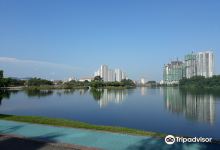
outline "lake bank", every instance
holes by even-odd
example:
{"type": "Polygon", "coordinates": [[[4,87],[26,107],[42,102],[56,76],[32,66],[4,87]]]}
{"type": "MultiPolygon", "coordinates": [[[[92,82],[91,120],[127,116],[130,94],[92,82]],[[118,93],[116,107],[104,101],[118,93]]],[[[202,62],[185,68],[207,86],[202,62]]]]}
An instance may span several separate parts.
{"type": "Polygon", "coordinates": [[[137,88],[134,86],[108,86],[93,88],[95,87],[85,86],[74,86],[70,87],[60,86],[32,86],[28,87],[24,87],[20,89],[27,90],[63,90],[67,89],[65,90],[72,89],[88,89],[92,88],[97,89],[114,89],[112,90],[117,89],[115,90],[120,89],[118,90],[124,89],[128,89],[137,88]]]}

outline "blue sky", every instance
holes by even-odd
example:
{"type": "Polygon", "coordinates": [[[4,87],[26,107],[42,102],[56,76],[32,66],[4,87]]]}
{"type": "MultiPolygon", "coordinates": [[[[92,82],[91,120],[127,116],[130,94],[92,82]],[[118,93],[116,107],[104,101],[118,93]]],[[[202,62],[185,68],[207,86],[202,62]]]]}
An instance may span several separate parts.
{"type": "Polygon", "coordinates": [[[143,77],[149,80],[161,80],[163,64],[167,63],[171,60],[176,58],[183,59],[184,55],[193,51],[213,50],[216,58],[215,68],[216,74],[220,73],[219,59],[220,53],[220,1],[216,0],[186,0],[182,1],[170,0],[137,0],[77,0],[0,0],[0,68],[4,69],[7,76],[27,77],[32,76],[37,76],[49,79],[63,79],[72,76],[80,77],[85,76],[92,76],[101,64],[107,64],[112,68],[120,68],[128,73],[129,78],[136,79],[143,77]]]}

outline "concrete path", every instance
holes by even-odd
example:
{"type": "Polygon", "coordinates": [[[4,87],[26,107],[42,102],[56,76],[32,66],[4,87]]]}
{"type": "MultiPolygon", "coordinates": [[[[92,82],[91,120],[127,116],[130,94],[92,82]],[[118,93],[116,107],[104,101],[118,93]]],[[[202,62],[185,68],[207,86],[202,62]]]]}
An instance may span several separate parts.
{"type": "MultiPolygon", "coordinates": [[[[0,120],[0,134],[9,135],[15,135],[24,137],[32,139],[40,140],[57,143],[62,143],[78,145],[108,150],[152,150],[156,149],[173,150],[191,150],[220,149],[220,144],[212,144],[190,143],[186,143],[182,144],[180,143],[176,143],[172,145],[167,145],[164,141],[164,139],[161,139],[144,136],[138,136],[122,134],[106,132],[97,131],[82,129],[59,127],[44,125],[24,123],[19,122],[9,121],[0,120]]],[[[3,144],[4,140],[0,141],[0,145],[3,144]]]]}

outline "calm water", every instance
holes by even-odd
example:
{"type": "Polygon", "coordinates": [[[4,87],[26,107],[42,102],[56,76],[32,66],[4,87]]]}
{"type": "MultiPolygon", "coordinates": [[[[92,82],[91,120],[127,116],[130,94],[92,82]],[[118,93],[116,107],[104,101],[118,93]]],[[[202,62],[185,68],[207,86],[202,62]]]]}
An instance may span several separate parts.
{"type": "Polygon", "coordinates": [[[148,131],[160,132],[172,134],[178,134],[192,136],[199,136],[216,138],[220,139],[220,94],[216,93],[207,93],[205,92],[197,93],[179,90],[178,88],[160,88],[156,89],[144,88],[135,88],[137,89],[115,90],[89,90],[85,89],[77,90],[64,90],[42,91],[0,91],[0,113],[4,114],[25,115],[45,116],[50,117],[72,119],[99,125],[107,125],[120,126],[145,130],[148,131]]]}

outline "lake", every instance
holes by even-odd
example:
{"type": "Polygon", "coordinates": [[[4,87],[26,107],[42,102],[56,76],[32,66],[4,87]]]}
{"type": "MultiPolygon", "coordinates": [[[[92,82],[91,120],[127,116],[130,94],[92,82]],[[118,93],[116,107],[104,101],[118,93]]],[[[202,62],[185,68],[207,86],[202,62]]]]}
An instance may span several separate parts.
{"type": "Polygon", "coordinates": [[[114,90],[109,90],[105,89],[101,90],[88,89],[68,90],[52,90],[30,91],[14,91],[0,90],[0,113],[3,114],[24,115],[43,116],[55,118],[62,118],[81,121],[93,124],[100,125],[120,126],[149,131],[190,136],[220,138],[220,94],[213,92],[196,92],[181,90],[178,88],[151,88],[142,87],[134,89],[114,90]]]}

